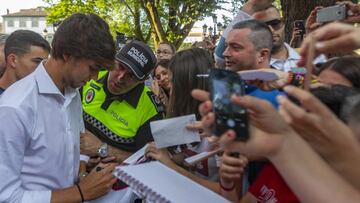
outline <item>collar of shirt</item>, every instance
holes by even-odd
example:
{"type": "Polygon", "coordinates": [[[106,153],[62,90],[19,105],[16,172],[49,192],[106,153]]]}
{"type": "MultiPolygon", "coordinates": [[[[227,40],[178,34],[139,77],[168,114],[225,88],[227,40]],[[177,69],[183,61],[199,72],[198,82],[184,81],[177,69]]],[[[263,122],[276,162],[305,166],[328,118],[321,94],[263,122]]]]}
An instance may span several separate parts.
{"type": "Polygon", "coordinates": [[[124,100],[134,108],[136,108],[138,104],[140,97],[141,97],[144,86],[144,83],[141,83],[129,91],[123,94],[118,95],[114,95],[109,92],[107,87],[107,83],[108,73],[101,78],[96,82],[98,82],[103,84],[104,91],[106,94],[107,95],[106,100],[110,100],[111,102],[115,100],[122,101],[124,100]]]}
{"type": "Polygon", "coordinates": [[[62,94],[49,75],[46,70],[43,64],[46,61],[42,61],[38,66],[34,72],[36,81],[38,88],[40,94],[55,94],[60,96],[62,97],[64,103],[68,98],[69,100],[67,101],[71,101],[71,99],[75,97],[77,93],[76,89],[70,87],[66,87],[65,90],[65,95],[62,94]]]}
{"type": "Polygon", "coordinates": [[[273,58],[271,58],[270,64],[272,64],[279,61],[294,60],[298,60],[300,59],[300,55],[298,54],[296,50],[291,47],[286,43],[284,43],[285,46],[288,52],[288,58],[285,60],[273,58]]]}
{"type": "Polygon", "coordinates": [[[297,60],[301,59],[300,58],[300,56],[296,50],[286,43],[284,43],[285,46],[288,51],[288,59],[297,60]]]}
{"type": "Polygon", "coordinates": [[[296,64],[299,59],[300,59],[300,55],[296,52],[296,50],[292,48],[286,43],[284,43],[285,46],[288,52],[288,58],[284,60],[282,59],[271,58],[270,62],[270,66],[271,66],[279,70],[284,71],[286,72],[290,70],[291,67],[296,67],[296,64]]]}

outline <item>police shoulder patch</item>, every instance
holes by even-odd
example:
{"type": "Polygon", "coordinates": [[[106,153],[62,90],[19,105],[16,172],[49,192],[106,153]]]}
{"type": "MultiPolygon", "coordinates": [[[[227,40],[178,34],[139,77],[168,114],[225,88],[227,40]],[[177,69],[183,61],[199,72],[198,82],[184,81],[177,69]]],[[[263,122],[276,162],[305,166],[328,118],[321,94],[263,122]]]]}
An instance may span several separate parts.
{"type": "Polygon", "coordinates": [[[147,93],[155,107],[158,113],[159,112],[164,112],[165,110],[164,106],[160,100],[153,92],[150,91],[148,92],[147,93]]]}
{"type": "Polygon", "coordinates": [[[102,87],[100,87],[96,84],[92,82],[90,82],[90,86],[95,89],[99,91],[101,88],[102,87]]]}
{"type": "Polygon", "coordinates": [[[91,101],[94,99],[95,93],[94,89],[90,89],[88,90],[87,91],[85,97],[86,104],[87,103],[93,102],[91,101]]]}

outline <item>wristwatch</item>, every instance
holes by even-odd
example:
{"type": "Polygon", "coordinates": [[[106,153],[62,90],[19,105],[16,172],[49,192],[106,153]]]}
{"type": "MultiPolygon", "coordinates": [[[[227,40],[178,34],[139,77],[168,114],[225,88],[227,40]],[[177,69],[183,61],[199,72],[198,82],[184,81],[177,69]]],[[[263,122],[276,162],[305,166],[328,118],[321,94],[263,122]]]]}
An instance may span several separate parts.
{"type": "Polygon", "coordinates": [[[79,178],[81,178],[85,177],[90,173],[86,172],[80,172],[79,174],[79,178]]]}
{"type": "Polygon", "coordinates": [[[98,154],[100,158],[106,158],[108,155],[108,147],[107,143],[102,143],[99,148],[98,150],[98,154]]]}

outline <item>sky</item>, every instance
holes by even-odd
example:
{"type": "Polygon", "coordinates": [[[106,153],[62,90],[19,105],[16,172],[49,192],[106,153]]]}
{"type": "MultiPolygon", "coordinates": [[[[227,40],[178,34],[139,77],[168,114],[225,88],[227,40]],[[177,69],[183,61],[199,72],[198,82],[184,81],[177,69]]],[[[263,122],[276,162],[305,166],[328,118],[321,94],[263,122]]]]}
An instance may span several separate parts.
{"type": "MultiPolygon", "coordinates": [[[[0,15],[5,15],[7,11],[8,8],[11,14],[12,13],[19,11],[21,9],[35,8],[38,6],[46,6],[48,5],[41,0],[0,0],[0,6],[1,4],[0,11],[0,15]]],[[[212,18],[211,17],[207,17],[209,18],[206,18],[202,21],[196,23],[195,25],[200,27],[204,24],[206,24],[209,26],[213,26],[212,18]]],[[[221,17],[220,13],[223,14],[228,15],[232,15],[224,11],[220,11],[222,12],[217,12],[218,14],[218,21],[220,21],[221,17]]]]}
{"type": "Polygon", "coordinates": [[[1,4],[0,11],[0,15],[5,15],[7,11],[8,8],[11,14],[12,13],[19,11],[21,9],[35,8],[38,6],[46,6],[46,4],[41,0],[0,0],[0,6],[1,4]]]}

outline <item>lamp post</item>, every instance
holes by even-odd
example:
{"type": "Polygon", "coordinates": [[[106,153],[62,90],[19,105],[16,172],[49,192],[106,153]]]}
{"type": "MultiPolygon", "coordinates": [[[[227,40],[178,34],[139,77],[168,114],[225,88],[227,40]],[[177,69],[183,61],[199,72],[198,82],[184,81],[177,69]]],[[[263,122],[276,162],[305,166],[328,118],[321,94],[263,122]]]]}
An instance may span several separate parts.
{"type": "Polygon", "coordinates": [[[116,48],[117,50],[121,50],[126,44],[127,39],[124,33],[123,33],[116,31],[116,48]]]}
{"type": "Polygon", "coordinates": [[[53,28],[54,34],[55,32],[60,24],[61,24],[62,21],[58,21],[54,23],[53,24],[53,28]]]}
{"type": "Polygon", "coordinates": [[[212,18],[214,25],[214,31],[213,29],[214,33],[213,31],[213,36],[216,36],[217,32],[216,34],[217,19],[217,17],[214,13],[212,16],[212,18]]]}
{"type": "Polygon", "coordinates": [[[205,24],[202,26],[203,32],[203,38],[205,39],[206,38],[206,34],[208,26],[205,24]]]}
{"type": "Polygon", "coordinates": [[[218,35],[220,35],[223,30],[223,25],[219,22],[218,24],[217,22],[218,35]]]}
{"type": "Polygon", "coordinates": [[[213,29],[211,25],[208,29],[209,35],[210,37],[213,36],[213,29]]]}
{"type": "Polygon", "coordinates": [[[44,32],[42,33],[44,38],[47,40],[47,38],[48,32],[46,28],[42,31],[44,32]]]}

